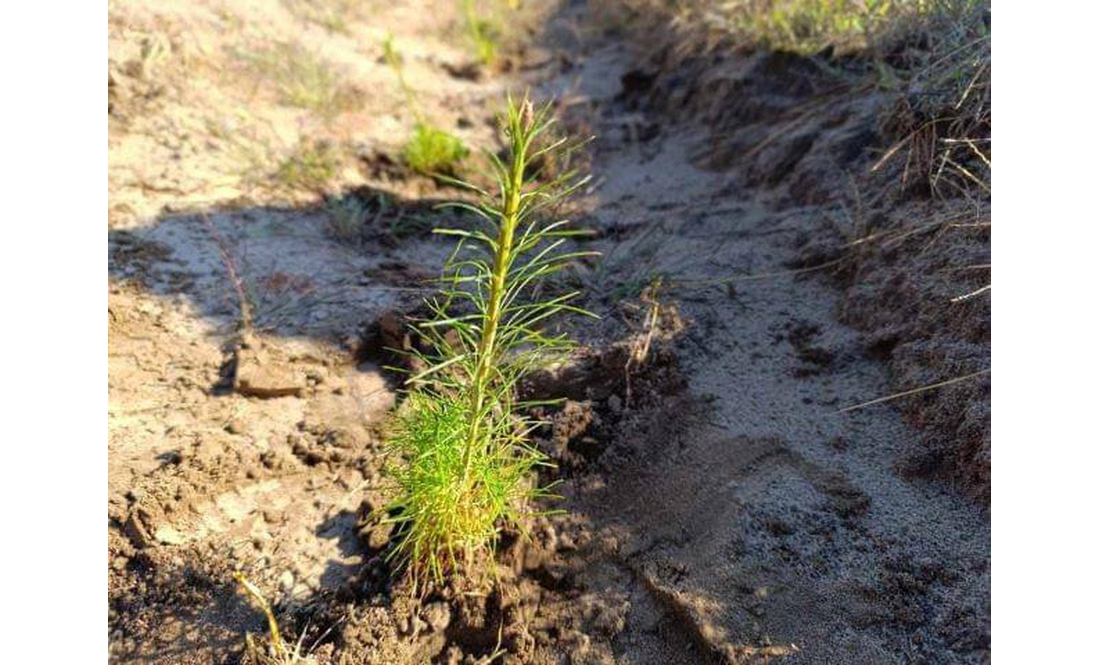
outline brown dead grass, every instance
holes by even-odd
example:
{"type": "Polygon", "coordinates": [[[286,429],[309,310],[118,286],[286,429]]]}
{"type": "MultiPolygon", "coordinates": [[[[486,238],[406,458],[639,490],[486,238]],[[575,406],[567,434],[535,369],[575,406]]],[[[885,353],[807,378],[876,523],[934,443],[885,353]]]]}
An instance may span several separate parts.
{"type": "Polygon", "coordinates": [[[288,42],[255,51],[245,51],[238,54],[241,59],[260,80],[264,80],[277,91],[280,102],[291,107],[306,109],[326,118],[331,118],[341,113],[355,108],[361,95],[346,83],[346,78],[337,68],[317,54],[300,45],[288,42]]]}
{"type": "Polygon", "coordinates": [[[604,16],[630,17],[628,23],[659,37],[676,61],[729,51],[761,49],[787,51],[814,58],[825,68],[839,68],[862,85],[870,85],[894,94],[894,102],[881,119],[882,132],[892,141],[874,166],[874,172],[887,171],[905,188],[918,188],[941,198],[966,198],[979,205],[990,198],[991,142],[991,12],[989,0],[876,1],[852,0],[687,0],[671,5],[653,0],[621,0],[611,3],[618,11],[604,10],[604,16]]]}

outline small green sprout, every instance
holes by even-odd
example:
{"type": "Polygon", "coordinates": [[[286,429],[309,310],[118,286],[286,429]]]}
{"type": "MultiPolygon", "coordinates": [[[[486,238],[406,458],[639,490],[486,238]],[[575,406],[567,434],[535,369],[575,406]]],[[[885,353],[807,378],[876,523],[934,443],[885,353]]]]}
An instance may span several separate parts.
{"type": "Polygon", "coordinates": [[[463,5],[467,34],[474,51],[477,61],[484,66],[490,67],[495,64],[498,56],[497,42],[499,38],[499,30],[495,23],[480,16],[477,11],[474,0],[463,0],[463,5]]]}
{"type": "Polygon", "coordinates": [[[468,154],[468,150],[460,139],[430,123],[426,118],[420,107],[415,94],[405,78],[401,60],[393,44],[392,35],[387,37],[383,43],[383,49],[385,60],[395,72],[409,108],[416,119],[416,127],[412,136],[403,147],[401,154],[402,162],[414,171],[423,175],[436,176],[457,176],[459,164],[468,154]]]}
{"type": "Polygon", "coordinates": [[[405,145],[402,151],[402,159],[409,168],[423,175],[455,175],[458,165],[468,154],[468,150],[459,138],[428,124],[418,123],[412,137],[405,145]]]}

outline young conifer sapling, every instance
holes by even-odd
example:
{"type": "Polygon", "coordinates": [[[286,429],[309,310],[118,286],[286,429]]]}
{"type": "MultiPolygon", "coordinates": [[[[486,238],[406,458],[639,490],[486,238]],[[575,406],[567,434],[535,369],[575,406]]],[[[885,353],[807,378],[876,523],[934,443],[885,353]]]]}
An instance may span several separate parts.
{"type": "Polygon", "coordinates": [[[532,502],[547,492],[535,484],[534,470],[548,461],[528,440],[537,423],[523,414],[535,403],[517,401],[517,387],[522,378],[571,347],[567,334],[546,332],[547,322],[561,314],[591,315],[572,303],[581,293],[574,291],[547,295],[546,278],[591,252],[569,250],[570,237],[580,234],[565,220],[555,220],[551,213],[588,180],[568,171],[545,181],[530,167],[572,147],[566,138],[551,142],[545,137],[553,121],[549,106],[536,110],[526,98],[519,105],[510,98],[501,124],[508,148],[504,159],[487,152],[496,188],[491,192],[468,183],[454,182],[478,194],[477,203],[452,203],[478,221],[474,229],[435,229],[457,241],[446,265],[440,294],[427,301],[434,318],[417,326],[430,350],[416,353],[428,368],[409,378],[407,398],[398,410],[386,444],[395,461],[386,468],[395,490],[387,512],[398,533],[394,554],[416,574],[426,573],[437,581],[491,549],[504,525],[522,526],[523,518],[533,512],[532,502]]]}

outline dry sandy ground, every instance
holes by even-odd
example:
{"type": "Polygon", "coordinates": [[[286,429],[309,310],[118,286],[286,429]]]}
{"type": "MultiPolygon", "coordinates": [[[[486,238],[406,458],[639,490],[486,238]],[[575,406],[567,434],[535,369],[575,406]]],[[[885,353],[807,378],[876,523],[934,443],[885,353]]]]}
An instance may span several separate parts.
{"type": "MultiPolygon", "coordinates": [[[[109,439],[108,518],[111,658],[118,663],[238,662],[245,631],[263,632],[261,616],[237,593],[229,573],[240,568],[269,595],[290,635],[302,634],[322,663],[473,662],[502,648],[504,662],[567,663],[789,662],[794,663],[972,663],[989,661],[989,516],[968,475],[909,472],[928,437],[890,403],[840,414],[839,408],[891,393],[898,377],[881,358],[881,338],[857,331],[859,307],[886,314],[851,275],[883,270],[865,262],[842,274],[796,270],[820,260],[838,179],[821,155],[862,155],[874,100],[848,98],[842,114],[822,113],[809,141],[783,139],[747,159],[716,136],[717,120],[698,106],[720,102],[676,99],[675,71],[660,71],[661,59],[577,6],[549,14],[501,72],[471,77],[455,3],[362,3],[337,26],[313,10],[342,3],[206,2],[110,3],[109,439]],[[565,125],[597,135],[589,150],[594,181],[575,210],[604,256],[570,274],[602,320],[572,331],[583,344],[572,365],[532,383],[530,391],[569,398],[539,442],[559,462],[563,515],[535,523],[533,543],[505,540],[500,584],[485,596],[453,583],[414,603],[408,583],[383,560],[389,535],[365,518],[380,502],[380,433],[397,395],[381,346],[402,342],[398,314],[413,310],[448,248],[424,232],[430,203],[456,194],[402,170],[392,159],[414,122],[381,52],[390,32],[426,113],[473,146],[495,148],[492,116],[508,86],[559,99],[565,125]],[[335,97],[319,109],[296,107],[262,55],[275,47],[286,57],[314,59],[338,74],[335,97]],[[352,244],[332,239],[320,197],[350,193],[375,206],[362,238],[352,244]],[[281,164],[319,141],[338,157],[330,178],[309,187],[280,176],[281,164]],[[251,305],[255,332],[239,330],[241,293],[251,305]]],[[[763,108],[786,95],[815,96],[818,75],[765,56],[740,56],[723,72],[763,108]]],[[[740,125],[755,130],[741,101],[740,125]]]]}

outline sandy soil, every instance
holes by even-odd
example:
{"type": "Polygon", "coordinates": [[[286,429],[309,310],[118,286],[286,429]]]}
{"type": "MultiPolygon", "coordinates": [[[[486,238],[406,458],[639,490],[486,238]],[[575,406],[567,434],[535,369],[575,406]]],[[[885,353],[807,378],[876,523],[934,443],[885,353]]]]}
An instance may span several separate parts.
{"type": "MultiPolygon", "coordinates": [[[[988,383],[842,413],[838,409],[988,362],[988,304],[973,298],[944,316],[940,295],[966,293],[969,282],[917,279],[943,262],[981,261],[982,238],[951,244],[949,261],[934,253],[911,259],[901,244],[852,257],[834,220],[852,201],[844,182],[886,140],[873,120],[884,101],[865,91],[838,94],[829,76],[797,59],[742,54],[702,71],[607,25],[581,4],[550,14],[502,72],[472,77],[454,3],[377,3],[333,31],[292,2],[110,4],[109,445],[108,534],[111,659],[119,663],[239,662],[245,632],[263,633],[262,617],[237,592],[229,573],[240,568],[269,595],[289,635],[300,635],[322,663],[473,662],[501,648],[504,662],[543,663],[972,663],[989,661],[988,383]],[[389,535],[365,518],[382,503],[380,433],[398,394],[382,347],[404,343],[400,315],[413,310],[448,248],[417,222],[452,191],[404,171],[390,159],[414,123],[391,71],[380,60],[382,39],[391,31],[427,113],[473,146],[496,146],[491,120],[504,89],[528,86],[541,98],[557,97],[566,126],[596,134],[588,152],[595,181],[575,210],[604,256],[570,274],[601,321],[571,330],[583,344],[570,365],[532,380],[528,392],[568,398],[538,442],[557,461],[564,514],[533,524],[534,542],[506,538],[500,582],[486,596],[457,581],[415,602],[408,581],[384,562],[389,535]],[[250,56],[280,42],[320,55],[339,72],[350,102],[330,114],[288,106],[276,82],[255,74],[250,56]],[[282,160],[318,140],[335,147],[340,167],[317,187],[292,187],[274,177],[282,160]],[[331,239],[321,197],[348,195],[387,200],[354,243],[331,239]],[[820,103],[811,121],[790,132],[791,110],[820,103]],[[253,330],[241,330],[241,293],[250,305],[253,330]]],[[[866,207],[889,222],[934,203],[880,196],[866,207]]]]}

